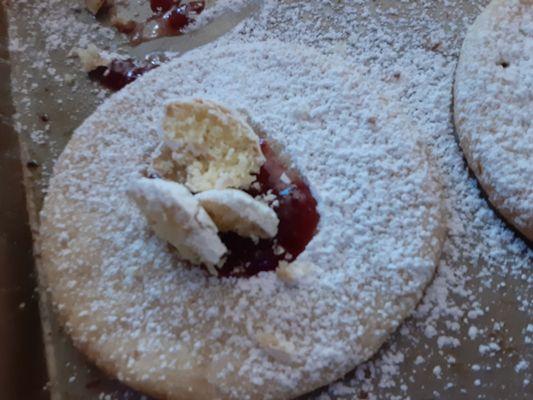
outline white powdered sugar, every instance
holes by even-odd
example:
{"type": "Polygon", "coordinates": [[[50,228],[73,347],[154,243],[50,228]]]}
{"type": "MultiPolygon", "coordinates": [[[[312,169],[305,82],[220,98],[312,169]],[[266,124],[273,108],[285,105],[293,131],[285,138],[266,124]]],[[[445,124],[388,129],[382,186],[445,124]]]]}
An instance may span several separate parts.
{"type": "MultiPolygon", "coordinates": [[[[344,1],[280,1],[266,0],[260,11],[220,40],[222,44],[271,39],[301,43],[319,48],[325,54],[339,53],[350,62],[369,69],[373,87],[378,92],[384,87],[392,91],[392,82],[406,112],[416,124],[438,169],[444,192],[448,233],[437,274],[411,319],[405,322],[373,359],[359,366],[343,380],[313,394],[320,399],[359,399],[476,398],[527,398],[531,377],[531,347],[533,343],[533,325],[525,323],[532,318],[531,297],[533,252],[489,208],[474,180],[469,174],[460,148],[455,140],[451,110],[453,77],[460,46],[467,27],[487,2],[483,0],[388,2],[344,1]]],[[[49,76],[47,65],[57,67],[64,62],[60,57],[72,48],[105,41],[115,33],[75,14],[67,18],[76,29],[67,28],[60,21],[74,3],[49,0],[28,8],[24,0],[15,2],[10,13],[10,39],[13,58],[34,73],[18,68],[13,77],[15,103],[19,113],[17,126],[22,135],[35,129],[23,117],[36,107],[31,87],[37,74],[62,85],[62,74],[49,76]],[[44,20],[29,36],[20,28],[22,19],[33,21],[36,14],[44,20]],[[38,46],[38,37],[44,40],[46,48],[55,49],[55,57],[38,46]]],[[[99,103],[103,98],[103,91],[83,99],[99,103]]],[[[48,100],[61,110],[63,97],[48,100]]],[[[127,279],[135,280],[135,271],[130,271],[127,279]]],[[[78,116],[70,125],[76,126],[82,117],[78,116]]],[[[75,92],[66,85],[66,93],[75,92]]],[[[136,243],[141,252],[144,245],[136,243]]],[[[58,145],[51,150],[57,154],[58,145]]]]}

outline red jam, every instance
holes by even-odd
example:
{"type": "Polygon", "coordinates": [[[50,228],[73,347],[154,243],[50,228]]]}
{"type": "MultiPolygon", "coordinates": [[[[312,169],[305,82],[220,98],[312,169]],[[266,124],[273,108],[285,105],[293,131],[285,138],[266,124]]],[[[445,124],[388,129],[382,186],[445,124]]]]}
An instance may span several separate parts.
{"type": "Polygon", "coordinates": [[[160,65],[151,62],[140,64],[136,63],[133,59],[127,59],[125,60],[113,60],[108,67],[99,67],[94,70],[89,72],[89,77],[97,81],[109,89],[114,90],[119,90],[133,81],[143,74],[159,66],[160,65]]]}
{"type": "Polygon", "coordinates": [[[175,6],[163,15],[163,19],[168,27],[175,30],[179,32],[188,25],[191,21],[189,15],[189,11],[187,6],[175,6]]]}
{"type": "MultiPolygon", "coordinates": [[[[126,21],[114,22],[114,26],[121,32],[129,35],[132,44],[136,45],[146,41],[165,36],[173,36],[180,35],[185,27],[194,21],[194,16],[200,14],[205,9],[205,0],[183,2],[182,0],[150,0],[150,6],[154,14],[144,22],[126,21]]],[[[112,90],[119,90],[146,72],[159,66],[157,63],[147,62],[141,64],[131,59],[115,60],[107,67],[99,67],[89,73],[90,78],[99,82],[104,86],[112,90]]]]}
{"type": "Polygon", "coordinates": [[[113,6],[107,7],[103,7],[99,14],[112,14],[111,23],[116,29],[130,37],[131,44],[136,45],[151,40],[166,36],[176,36],[182,34],[182,32],[190,23],[194,22],[195,17],[204,11],[206,3],[205,0],[193,0],[189,1],[179,0],[149,0],[152,15],[144,21],[124,20],[120,18],[116,18],[117,9],[113,6]]]}
{"type": "Polygon", "coordinates": [[[261,147],[267,161],[261,168],[257,178],[259,189],[252,189],[248,191],[253,196],[266,194],[270,192],[274,194],[279,204],[274,209],[279,219],[278,234],[274,239],[262,239],[256,243],[250,239],[241,237],[233,233],[222,233],[220,237],[229,250],[229,255],[224,265],[219,271],[220,276],[236,276],[247,277],[255,275],[263,271],[271,271],[276,269],[280,261],[285,260],[289,261],[293,260],[303,251],[314,235],[320,218],[316,208],[317,204],[308,186],[297,171],[288,169],[274,152],[266,141],[261,141],[261,147]],[[290,180],[284,179],[283,173],[290,180]]]}
{"type": "Polygon", "coordinates": [[[136,45],[143,42],[166,36],[175,36],[180,35],[187,26],[194,21],[194,16],[200,14],[205,9],[205,0],[184,2],[180,0],[151,0],[150,5],[154,15],[146,20],[144,23],[137,23],[135,29],[129,33],[132,44],[136,45]]]}
{"type": "MultiPolygon", "coordinates": [[[[171,8],[182,5],[183,1],[181,0],[151,0],[150,3],[151,8],[154,13],[158,13],[165,12],[169,11],[171,8]]],[[[196,1],[190,1],[185,4],[189,11],[196,13],[200,13],[204,10],[205,6],[205,0],[198,0],[196,1]]]]}

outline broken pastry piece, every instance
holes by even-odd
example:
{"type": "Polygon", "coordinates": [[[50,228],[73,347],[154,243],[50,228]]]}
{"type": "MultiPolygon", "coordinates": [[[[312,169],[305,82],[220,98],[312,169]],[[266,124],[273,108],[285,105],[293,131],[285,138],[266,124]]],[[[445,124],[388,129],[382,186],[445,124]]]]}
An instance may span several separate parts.
{"type": "Polygon", "coordinates": [[[259,139],[253,130],[239,114],[211,101],[201,100],[175,102],[167,105],[163,125],[164,143],[154,162],[154,167],[158,173],[168,179],[183,182],[193,193],[214,189],[237,188],[245,189],[249,187],[265,160],[260,147],[259,139]]]}
{"type": "Polygon", "coordinates": [[[99,11],[104,7],[110,3],[110,0],[85,0],[85,5],[87,9],[88,10],[94,15],[98,14],[99,11]]]}
{"type": "Polygon", "coordinates": [[[85,48],[76,48],[71,51],[71,55],[79,57],[82,67],[85,72],[90,72],[97,69],[99,67],[107,67],[111,63],[112,59],[111,55],[91,43],[85,48]]]}
{"type": "Polygon", "coordinates": [[[205,264],[211,273],[217,274],[214,268],[221,260],[227,249],[218,236],[218,230],[214,223],[195,197],[183,185],[173,182],[157,179],[140,178],[131,185],[128,193],[133,199],[158,237],[166,241],[175,247],[183,258],[193,263],[205,264]]]}
{"type": "Polygon", "coordinates": [[[243,237],[258,238],[271,238],[276,235],[279,222],[277,215],[269,206],[255,199],[250,195],[242,191],[233,189],[216,190],[216,189],[198,193],[196,197],[215,223],[220,231],[225,232],[231,231],[236,233],[243,237]]]}
{"type": "Polygon", "coordinates": [[[164,207],[169,207],[162,200],[154,199],[161,194],[147,192],[152,189],[156,192],[160,188],[148,186],[164,185],[147,183],[147,179],[140,181],[146,188],[144,194],[151,207],[147,212],[145,203],[137,201],[143,213],[156,222],[150,222],[157,235],[175,246],[182,256],[189,261],[207,265],[210,272],[216,274],[215,266],[223,268],[222,256],[229,252],[218,235],[218,231],[231,232],[254,241],[274,238],[278,231],[279,220],[275,212],[266,204],[237,188],[246,189],[255,181],[265,158],[261,150],[259,138],[239,114],[211,101],[199,100],[173,102],[167,105],[163,125],[163,141],[153,156],[152,166],[158,176],[164,178],[153,180],[175,187],[172,207],[182,207],[178,210],[192,220],[191,213],[184,204],[193,197],[195,213],[202,213],[209,219],[210,225],[201,229],[186,229],[163,215],[155,216],[157,212],[165,215],[164,207]],[[191,232],[196,232],[201,242],[197,243],[191,232]],[[208,252],[210,246],[214,246],[214,255],[208,252]],[[213,243],[206,239],[212,237],[213,243]]]}

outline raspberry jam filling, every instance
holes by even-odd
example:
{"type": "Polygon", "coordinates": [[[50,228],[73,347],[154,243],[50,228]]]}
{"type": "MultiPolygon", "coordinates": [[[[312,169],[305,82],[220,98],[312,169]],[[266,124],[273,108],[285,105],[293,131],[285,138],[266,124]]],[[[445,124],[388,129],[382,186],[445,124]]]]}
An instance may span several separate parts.
{"type": "Polygon", "coordinates": [[[303,251],[314,235],[320,218],[316,208],[317,204],[308,186],[297,171],[288,169],[267,142],[262,139],[261,147],[266,160],[257,177],[257,184],[247,192],[253,196],[273,194],[278,202],[274,209],[279,219],[278,234],[272,239],[261,239],[256,242],[233,233],[222,233],[220,237],[229,250],[228,257],[219,272],[219,276],[234,276],[247,277],[255,275],[263,271],[272,271],[276,269],[280,261],[292,261],[303,251]]]}

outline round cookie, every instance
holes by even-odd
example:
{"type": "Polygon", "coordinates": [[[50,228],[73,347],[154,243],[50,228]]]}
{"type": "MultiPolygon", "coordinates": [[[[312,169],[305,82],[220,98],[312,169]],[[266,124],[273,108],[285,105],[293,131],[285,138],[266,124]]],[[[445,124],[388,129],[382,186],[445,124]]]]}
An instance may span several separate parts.
{"type": "Polygon", "coordinates": [[[468,163],[487,195],[489,200],[502,215],[530,240],[533,240],[533,127],[532,123],[533,109],[533,0],[494,0],[488,5],[469,30],[464,41],[456,72],[454,90],[454,116],[458,137],[468,163]]]}
{"type": "Polygon", "coordinates": [[[76,131],[56,165],[42,213],[42,269],[61,319],[76,345],[100,367],[135,388],[153,396],[169,399],[288,399],[334,381],[371,356],[413,310],[434,273],[443,241],[443,222],[439,187],[433,177],[430,163],[415,130],[387,90],[388,83],[376,81],[338,56],[324,56],[312,49],[275,42],[201,47],[153,71],[108,99],[76,131]],[[302,268],[303,279],[287,280],[270,271],[248,278],[213,278],[200,268],[186,266],[167,245],[156,237],[125,192],[130,182],[140,176],[150,163],[150,156],[162,139],[160,127],[166,102],[192,96],[209,99],[248,114],[253,125],[275,142],[308,182],[318,202],[320,229],[297,260],[314,268],[302,268]]]}

